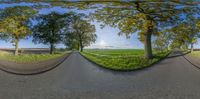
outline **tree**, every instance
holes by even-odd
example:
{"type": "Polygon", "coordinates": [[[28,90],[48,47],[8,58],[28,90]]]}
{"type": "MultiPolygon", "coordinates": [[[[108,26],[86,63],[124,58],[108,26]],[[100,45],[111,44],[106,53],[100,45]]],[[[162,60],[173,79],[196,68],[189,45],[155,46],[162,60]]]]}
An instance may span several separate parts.
{"type": "Polygon", "coordinates": [[[84,47],[87,46],[88,46],[92,43],[95,42],[97,37],[95,33],[96,29],[95,31],[95,26],[90,24],[91,23],[87,22],[88,21],[81,18],[82,14],[78,14],[80,15],[75,16],[71,25],[71,29],[67,31],[66,32],[65,36],[65,41],[69,41],[64,43],[66,44],[66,45],[70,47],[77,47],[77,45],[79,49],[82,53],[84,47]]]}
{"type": "Polygon", "coordinates": [[[194,46],[193,46],[196,42],[197,44],[197,37],[193,37],[195,38],[192,38],[190,42],[191,42],[191,52],[195,51],[194,50],[194,46]]]}
{"type": "Polygon", "coordinates": [[[75,34],[76,33],[71,32],[67,32],[64,37],[64,41],[63,41],[65,45],[69,50],[73,50],[74,49],[79,50],[79,43],[75,34]]]}
{"type": "MultiPolygon", "coordinates": [[[[63,1],[61,2],[56,0],[52,0],[48,2],[53,6],[57,6],[59,5],[63,7],[73,8],[76,7],[82,9],[91,9],[96,8],[97,11],[93,14],[95,19],[96,19],[104,23],[104,24],[112,26],[117,27],[121,30],[119,34],[121,35],[124,34],[128,37],[133,33],[138,32],[140,40],[144,43],[145,53],[145,57],[149,59],[153,57],[152,53],[151,40],[152,35],[153,35],[158,32],[159,28],[169,25],[177,23],[177,21],[179,21],[181,14],[186,14],[199,13],[199,7],[195,0],[191,0],[190,2],[179,0],[173,0],[165,2],[166,1],[154,0],[127,0],[101,0],[103,1],[97,0],[77,0],[63,1]]],[[[34,2],[41,2],[41,0],[36,0],[38,1],[34,1],[34,2]]],[[[33,2],[32,0],[28,0],[29,2],[33,2]]],[[[18,2],[20,1],[16,0],[14,0],[18,2]]]]}
{"type": "Polygon", "coordinates": [[[2,38],[7,41],[11,41],[15,47],[15,55],[18,55],[18,46],[19,40],[25,38],[28,34],[29,36],[31,32],[28,27],[28,23],[27,23],[30,17],[36,13],[36,12],[31,9],[32,8],[27,7],[15,6],[17,7],[9,8],[5,9],[2,13],[1,11],[0,17],[2,18],[0,21],[0,34],[1,38],[2,38]]]}
{"type": "MultiPolygon", "coordinates": [[[[196,9],[196,7],[191,8],[189,3],[181,2],[177,1],[169,2],[157,2],[154,0],[148,2],[146,1],[141,1],[137,0],[135,1],[118,1],[114,2],[104,1],[107,2],[102,4],[106,5],[101,8],[97,9],[93,16],[96,20],[103,22],[104,24],[119,28],[120,30],[119,35],[125,34],[128,38],[132,33],[134,33],[138,32],[139,36],[139,38],[144,44],[145,53],[145,57],[149,59],[153,57],[152,52],[151,39],[152,35],[158,35],[156,34],[160,27],[163,27],[174,24],[180,19],[180,14],[183,14],[190,13],[197,11],[198,13],[198,9],[196,9]]],[[[89,6],[97,3],[92,2],[91,4],[89,1],[85,3],[90,7],[95,7],[93,6],[89,6]]],[[[100,4],[103,2],[99,3],[100,4]]]]}
{"type": "Polygon", "coordinates": [[[187,20],[186,20],[188,24],[189,31],[188,36],[189,34],[189,42],[191,46],[190,50],[191,48],[191,52],[193,52],[194,47],[193,46],[196,42],[197,44],[197,40],[200,36],[199,31],[200,30],[196,24],[198,22],[198,18],[193,17],[195,16],[189,15],[188,14],[187,20]]]}
{"type": "Polygon", "coordinates": [[[196,24],[197,23],[197,19],[194,16],[188,15],[188,17],[186,18],[184,22],[178,24],[170,29],[169,31],[172,33],[173,37],[172,47],[180,47],[184,45],[184,47],[185,45],[187,49],[189,44],[190,46],[191,44],[191,53],[193,50],[193,44],[197,42],[197,38],[199,37],[199,30],[196,24]]]}
{"type": "Polygon", "coordinates": [[[200,28],[200,21],[198,20],[196,24],[197,28],[200,28]]]}
{"type": "MultiPolygon", "coordinates": [[[[94,7],[97,11],[94,15],[95,19],[96,19],[104,23],[104,24],[112,26],[117,27],[121,30],[119,34],[125,34],[128,38],[132,33],[139,32],[139,39],[144,43],[145,53],[145,57],[149,59],[153,57],[152,53],[151,40],[152,35],[154,35],[155,31],[160,30],[158,29],[162,26],[170,25],[175,23],[180,19],[180,14],[193,13],[197,13],[199,12],[198,5],[195,0],[191,0],[190,2],[179,0],[164,1],[156,0],[147,0],[149,1],[143,0],[111,0],[78,0],[62,1],[52,0],[48,2],[53,6],[57,6],[59,5],[63,7],[74,8],[76,7],[80,9],[94,9],[94,7]]],[[[38,1],[33,1],[36,2],[41,2],[41,0],[36,0],[38,1]]],[[[29,0],[26,2],[34,2],[30,0],[29,0]]],[[[16,0],[14,1],[18,2],[20,1],[16,0]]],[[[49,1],[44,1],[47,2],[49,1]]]]}
{"type": "Polygon", "coordinates": [[[162,31],[160,31],[159,34],[154,42],[155,48],[160,51],[162,51],[166,49],[168,50],[170,42],[172,38],[171,32],[170,34],[168,31],[164,30],[162,31]]]}
{"type": "Polygon", "coordinates": [[[54,53],[55,45],[61,42],[62,40],[64,26],[66,26],[67,20],[68,17],[66,17],[70,15],[68,14],[61,14],[54,12],[52,12],[46,15],[40,15],[35,18],[36,19],[38,23],[35,25],[34,25],[32,29],[33,29],[33,42],[36,43],[41,43],[50,45],[50,54],[53,54],[54,53]]]}

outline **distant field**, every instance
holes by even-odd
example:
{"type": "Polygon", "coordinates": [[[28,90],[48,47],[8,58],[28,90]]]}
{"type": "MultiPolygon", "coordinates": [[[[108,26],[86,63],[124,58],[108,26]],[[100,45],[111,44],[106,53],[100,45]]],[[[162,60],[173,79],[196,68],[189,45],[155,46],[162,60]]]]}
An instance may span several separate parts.
{"type": "Polygon", "coordinates": [[[84,52],[82,52],[82,56],[83,55],[92,61],[102,66],[110,69],[119,70],[132,70],[146,67],[155,62],[160,60],[162,58],[166,56],[169,52],[170,51],[157,52],[153,52],[155,57],[154,58],[149,60],[144,57],[144,50],[140,49],[114,49],[102,50],[98,49],[92,50],[94,49],[90,49],[88,50],[84,50],[84,52]]]}

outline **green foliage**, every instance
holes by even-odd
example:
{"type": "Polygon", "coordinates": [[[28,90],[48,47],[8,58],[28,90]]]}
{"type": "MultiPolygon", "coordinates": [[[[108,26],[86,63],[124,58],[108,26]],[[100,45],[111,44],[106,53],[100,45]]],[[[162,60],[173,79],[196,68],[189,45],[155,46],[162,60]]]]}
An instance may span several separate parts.
{"type": "MultiPolygon", "coordinates": [[[[93,18],[104,23],[104,25],[109,25],[114,27],[118,27],[120,31],[118,34],[120,35],[124,34],[128,37],[129,37],[134,33],[138,32],[139,36],[139,40],[144,43],[145,50],[145,54],[147,58],[152,58],[151,37],[153,35],[157,35],[159,29],[158,27],[170,25],[177,22],[180,17],[179,13],[180,14],[184,12],[184,13],[188,13],[192,12],[191,9],[186,6],[182,6],[181,8],[176,7],[181,5],[175,4],[159,2],[150,2],[152,1],[146,2],[135,1],[133,2],[122,2],[118,1],[120,2],[112,2],[105,4],[104,3],[105,7],[100,8],[93,14],[93,18]]],[[[194,8],[193,10],[198,10],[194,8]]]]}
{"type": "Polygon", "coordinates": [[[170,52],[164,51],[160,53],[156,53],[155,51],[155,57],[152,59],[146,59],[143,55],[144,50],[93,50],[87,50],[84,52],[82,52],[82,56],[83,55],[92,61],[102,66],[110,69],[119,70],[131,70],[143,68],[148,66],[154,63],[167,55],[170,52]]]}
{"type": "Polygon", "coordinates": [[[200,28],[200,22],[199,20],[196,24],[197,28],[200,28]]]}
{"type": "Polygon", "coordinates": [[[71,13],[64,14],[60,14],[55,12],[52,12],[46,15],[40,15],[35,19],[39,22],[37,24],[33,26],[32,31],[33,29],[33,42],[36,43],[41,43],[50,45],[50,46],[51,52],[50,50],[51,55],[53,52],[54,54],[55,44],[60,43],[63,37],[63,31],[64,27],[67,27],[67,24],[71,15],[71,13]]]}
{"type": "Polygon", "coordinates": [[[28,17],[30,17],[37,13],[38,12],[30,7],[26,6],[16,6],[12,7],[9,7],[5,9],[3,9],[0,13],[0,17],[2,21],[3,19],[9,17],[7,16],[11,17],[18,16],[23,16],[21,15],[28,17]]]}
{"type": "Polygon", "coordinates": [[[72,20],[72,24],[70,25],[69,29],[65,31],[65,37],[64,42],[66,46],[75,48],[75,49],[79,47],[81,52],[85,46],[89,46],[90,44],[95,42],[97,37],[97,35],[95,33],[96,30],[94,25],[91,25],[88,21],[83,19],[82,16],[82,14],[78,14],[74,16],[72,20]]]}
{"type": "Polygon", "coordinates": [[[159,51],[162,51],[169,48],[170,42],[172,38],[172,34],[165,30],[161,31],[160,30],[159,34],[156,39],[153,43],[154,44],[154,48],[159,51]]]}
{"type": "Polygon", "coordinates": [[[76,36],[75,33],[66,32],[68,33],[65,34],[64,41],[63,40],[64,43],[67,48],[68,49],[72,50],[73,49],[79,50],[79,41],[78,41],[76,36]]]}
{"type": "MultiPolygon", "coordinates": [[[[121,30],[119,34],[124,34],[128,37],[131,34],[137,31],[138,33],[139,31],[139,37],[142,42],[143,40],[143,35],[148,31],[146,30],[152,29],[155,31],[158,29],[156,26],[161,24],[166,25],[169,23],[175,23],[179,20],[176,20],[179,18],[179,14],[184,12],[187,13],[191,12],[191,8],[187,8],[189,7],[183,5],[175,4],[174,5],[170,3],[157,2],[155,3],[150,1],[146,2],[140,2],[134,1],[136,2],[113,2],[105,4],[104,3],[105,7],[98,9],[93,15],[94,18],[108,25],[112,26],[117,27],[121,30]],[[177,8],[177,6],[182,6],[181,8],[177,8]]],[[[154,34],[157,33],[157,32],[152,32],[152,34],[154,34]]],[[[195,7],[193,9],[197,10],[195,8],[195,7]]]]}
{"type": "Polygon", "coordinates": [[[186,21],[178,24],[170,29],[166,30],[169,31],[171,33],[173,38],[171,39],[173,40],[171,46],[173,48],[177,47],[178,48],[183,47],[187,48],[190,43],[192,48],[193,46],[193,44],[197,42],[197,38],[199,37],[199,29],[197,23],[197,19],[193,17],[190,16],[186,21]]]}
{"type": "Polygon", "coordinates": [[[15,6],[17,7],[8,8],[4,10],[4,11],[0,13],[0,17],[2,18],[0,21],[0,36],[3,40],[10,41],[12,42],[10,43],[15,43],[12,45],[14,45],[16,50],[15,53],[17,56],[18,52],[18,44],[19,40],[24,38],[29,35],[30,35],[31,32],[28,27],[28,23],[27,22],[32,15],[35,14],[35,11],[34,11],[28,7],[15,6]]]}

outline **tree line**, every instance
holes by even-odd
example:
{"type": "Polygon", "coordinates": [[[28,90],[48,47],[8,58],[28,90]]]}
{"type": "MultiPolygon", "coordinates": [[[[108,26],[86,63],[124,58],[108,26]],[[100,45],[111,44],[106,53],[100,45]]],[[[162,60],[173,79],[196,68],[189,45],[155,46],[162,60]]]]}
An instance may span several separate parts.
{"type": "MultiPolygon", "coordinates": [[[[200,9],[198,5],[192,0],[189,2],[178,0],[166,1],[154,0],[144,1],[138,0],[130,1],[118,0],[114,1],[110,0],[98,1],[100,0],[91,1],[86,0],[66,1],[60,2],[56,0],[44,1],[52,6],[61,6],[67,8],[76,8],[82,10],[92,9],[96,9],[95,12],[91,13],[90,16],[91,19],[94,19],[102,23],[102,29],[106,25],[120,29],[118,35],[124,35],[128,38],[134,33],[138,33],[138,38],[144,45],[145,57],[149,59],[153,58],[152,50],[154,46],[155,48],[160,50],[165,49],[168,47],[175,48],[188,48],[189,45],[191,45],[191,49],[193,49],[193,45],[197,40],[199,36],[199,19],[198,15],[200,14],[200,9]],[[152,37],[157,37],[153,42],[152,37]],[[154,44],[152,48],[152,43],[154,44]]],[[[64,34],[69,36],[61,36],[66,38],[64,43],[72,48],[83,48],[80,46],[86,46],[91,43],[95,41],[96,36],[94,34],[90,40],[91,42],[88,42],[84,40],[81,40],[81,38],[88,38],[87,36],[83,36],[84,32],[75,35],[74,32],[78,32],[82,31],[89,32],[86,30],[79,30],[87,28],[81,28],[83,27],[74,25],[69,25],[70,31],[64,34]],[[77,39],[67,39],[75,37],[77,39]],[[81,27],[78,31],[78,27],[81,27]],[[72,43],[69,42],[74,42],[72,43]]],[[[71,20],[72,23],[83,23],[81,22],[74,22],[77,20],[71,20]]],[[[66,29],[66,27],[60,30],[62,31],[66,29]]],[[[38,0],[35,3],[43,1],[38,0]]],[[[40,41],[36,39],[37,42],[42,42],[40,41]]],[[[82,26],[87,26],[86,24],[82,26]]],[[[45,41],[41,43],[46,43],[45,41]]]]}
{"type": "Polygon", "coordinates": [[[120,30],[118,35],[124,35],[128,38],[134,33],[138,33],[138,38],[144,45],[145,57],[149,59],[153,58],[153,53],[152,53],[153,47],[159,47],[159,49],[168,46],[172,48],[181,48],[184,46],[188,47],[189,43],[193,50],[193,45],[198,37],[199,31],[198,23],[199,19],[198,15],[200,14],[200,8],[197,3],[193,0],[188,1],[176,0],[167,1],[153,0],[147,0],[149,1],[141,0],[131,0],[127,1],[121,0],[116,0],[114,1],[110,0],[98,1],[100,0],[92,1],[87,1],[77,0],[75,1],[71,1],[59,3],[60,2],[49,2],[53,5],[59,5],[67,7],[72,7],[70,6],[76,7],[80,9],[92,9],[96,7],[99,8],[95,12],[91,14],[92,18],[93,18],[103,23],[102,26],[108,25],[114,27],[118,28],[120,30]],[[156,37],[156,41],[155,39],[154,43],[152,38],[156,37]],[[152,47],[152,42],[154,46],[152,47]]]}
{"type": "Polygon", "coordinates": [[[14,6],[16,7],[7,8],[0,12],[0,36],[1,40],[9,41],[9,42],[13,43],[13,46],[15,46],[15,55],[18,55],[18,50],[19,42],[21,39],[25,39],[31,36],[33,37],[33,42],[36,44],[40,43],[45,44],[50,46],[50,54],[52,54],[55,52],[55,48],[56,44],[61,43],[65,44],[67,48],[72,49],[76,49],[82,51],[84,47],[89,45],[94,42],[95,42],[97,37],[95,33],[95,26],[89,23],[88,21],[83,14],[79,14],[72,12],[61,14],[60,14],[56,12],[52,12],[48,14],[42,15],[44,14],[37,14],[37,11],[29,7],[21,6],[14,6]]]}

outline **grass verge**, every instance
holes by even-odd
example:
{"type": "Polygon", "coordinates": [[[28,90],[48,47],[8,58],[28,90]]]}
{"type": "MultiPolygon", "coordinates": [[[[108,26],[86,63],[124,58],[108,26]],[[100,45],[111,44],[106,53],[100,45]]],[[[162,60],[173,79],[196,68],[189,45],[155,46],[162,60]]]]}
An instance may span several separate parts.
{"type": "Polygon", "coordinates": [[[0,59],[6,60],[18,63],[33,63],[47,60],[60,57],[61,56],[65,54],[70,53],[69,51],[56,53],[57,54],[24,54],[16,56],[8,52],[2,51],[0,51],[0,59]]]}
{"type": "Polygon", "coordinates": [[[189,56],[191,56],[195,57],[200,58],[200,51],[194,51],[190,53],[189,56]]]}
{"type": "Polygon", "coordinates": [[[85,52],[80,53],[85,57],[99,65],[101,65],[101,66],[109,69],[118,70],[125,70],[123,71],[130,70],[140,69],[146,67],[147,67],[163,58],[167,56],[170,52],[168,51],[159,52],[159,53],[154,52],[154,58],[152,59],[147,59],[142,55],[128,55],[130,56],[124,55],[117,55],[119,56],[113,55],[107,55],[97,54],[94,52],[87,51],[85,52]]]}

